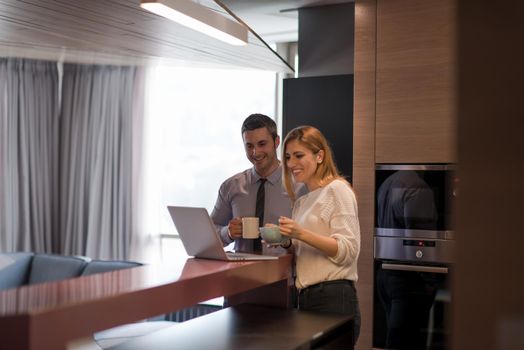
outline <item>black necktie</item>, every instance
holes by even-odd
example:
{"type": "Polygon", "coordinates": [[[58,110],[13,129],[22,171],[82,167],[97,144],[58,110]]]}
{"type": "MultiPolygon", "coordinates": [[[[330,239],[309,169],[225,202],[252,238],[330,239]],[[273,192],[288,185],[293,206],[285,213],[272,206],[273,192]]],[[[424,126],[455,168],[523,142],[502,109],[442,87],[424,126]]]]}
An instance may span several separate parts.
{"type": "MultiPolygon", "coordinates": [[[[255,216],[259,218],[259,226],[261,227],[263,226],[264,214],[265,192],[265,188],[264,186],[267,179],[263,178],[260,178],[260,184],[257,191],[256,202],[255,216]]],[[[260,239],[256,239],[253,244],[254,252],[262,252],[262,247],[260,239]]]]}

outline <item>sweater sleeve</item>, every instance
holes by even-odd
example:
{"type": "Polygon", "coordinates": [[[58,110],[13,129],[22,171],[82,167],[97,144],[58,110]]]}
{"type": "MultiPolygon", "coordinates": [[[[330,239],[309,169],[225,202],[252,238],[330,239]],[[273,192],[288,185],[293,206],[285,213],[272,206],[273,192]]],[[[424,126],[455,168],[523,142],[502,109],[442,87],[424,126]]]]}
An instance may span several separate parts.
{"type": "Polygon", "coordinates": [[[332,262],[338,265],[346,265],[350,264],[358,258],[360,247],[360,234],[356,198],[351,188],[343,182],[339,182],[329,190],[322,207],[320,216],[322,220],[328,224],[330,228],[330,236],[337,240],[338,246],[337,254],[333,257],[328,257],[332,262]]]}

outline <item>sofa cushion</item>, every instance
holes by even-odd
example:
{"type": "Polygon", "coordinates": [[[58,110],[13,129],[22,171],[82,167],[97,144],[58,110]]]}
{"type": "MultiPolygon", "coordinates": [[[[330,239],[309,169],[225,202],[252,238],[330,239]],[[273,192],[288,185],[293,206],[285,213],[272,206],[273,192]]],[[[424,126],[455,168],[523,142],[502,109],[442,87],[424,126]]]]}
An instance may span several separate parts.
{"type": "Polygon", "coordinates": [[[87,263],[84,259],[78,257],[44,254],[35,254],[32,261],[28,284],[32,284],[46,282],[54,281],[76,277],[81,274],[87,263]]]}
{"type": "Polygon", "coordinates": [[[82,272],[82,276],[111,271],[116,270],[124,269],[143,265],[137,262],[125,261],[98,260],[91,260],[82,272]]]}
{"type": "Polygon", "coordinates": [[[11,288],[15,288],[25,284],[28,279],[29,271],[31,263],[33,257],[33,253],[18,252],[14,253],[0,253],[0,290],[11,288]]]}

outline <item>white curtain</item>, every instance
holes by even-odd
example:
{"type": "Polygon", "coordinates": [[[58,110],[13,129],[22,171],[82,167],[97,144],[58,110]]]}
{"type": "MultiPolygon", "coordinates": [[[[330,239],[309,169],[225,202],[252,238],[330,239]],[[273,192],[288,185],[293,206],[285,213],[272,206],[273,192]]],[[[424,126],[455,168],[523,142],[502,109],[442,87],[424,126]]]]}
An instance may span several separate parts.
{"type": "Polygon", "coordinates": [[[57,220],[58,166],[58,125],[59,121],[58,72],[56,63],[8,58],[0,58],[0,251],[28,250],[42,252],[56,251],[57,220]]]}
{"type": "Polygon", "coordinates": [[[128,259],[133,237],[136,233],[137,191],[140,165],[144,75],[143,69],[135,67],[97,66],[64,64],[61,88],[57,62],[48,62],[9,58],[0,60],[0,251],[35,251],[39,252],[86,255],[93,258],[128,259]]]}
{"type": "Polygon", "coordinates": [[[136,151],[140,150],[140,134],[133,132],[140,129],[143,95],[143,70],[133,67],[75,65],[66,64],[64,68],[62,90],[61,137],[60,141],[61,159],[60,217],[61,251],[67,254],[82,254],[92,257],[108,259],[128,259],[134,228],[137,201],[134,194],[140,156],[136,151]]]}

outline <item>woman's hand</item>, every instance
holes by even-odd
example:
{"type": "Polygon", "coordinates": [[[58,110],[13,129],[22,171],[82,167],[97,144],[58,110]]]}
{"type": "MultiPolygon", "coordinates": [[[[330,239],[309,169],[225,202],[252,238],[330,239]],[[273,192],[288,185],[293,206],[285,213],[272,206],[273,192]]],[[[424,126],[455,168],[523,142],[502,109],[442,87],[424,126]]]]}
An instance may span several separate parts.
{"type": "Polygon", "coordinates": [[[295,221],[289,218],[282,216],[279,219],[279,224],[281,233],[285,236],[292,238],[300,239],[303,230],[302,229],[295,221]]]}
{"type": "Polygon", "coordinates": [[[338,248],[338,243],[333,237],[321,235],[308,230],[301,227],[293,220],[289,218],[281,216],[279,219],[280,230],[283,235],[288,237],[297,239],[311,246],[320,250],[329,256],[333,257],[337,254],[338,248]]]}

